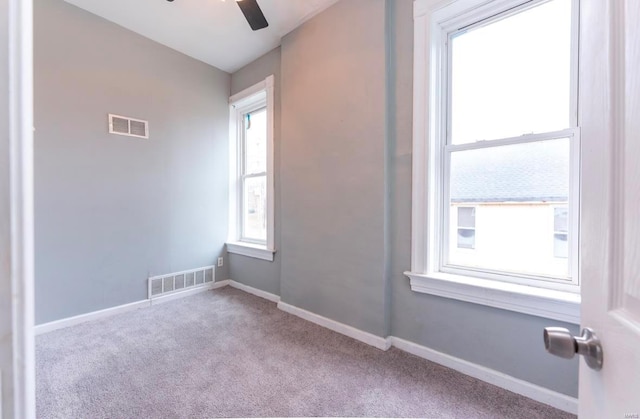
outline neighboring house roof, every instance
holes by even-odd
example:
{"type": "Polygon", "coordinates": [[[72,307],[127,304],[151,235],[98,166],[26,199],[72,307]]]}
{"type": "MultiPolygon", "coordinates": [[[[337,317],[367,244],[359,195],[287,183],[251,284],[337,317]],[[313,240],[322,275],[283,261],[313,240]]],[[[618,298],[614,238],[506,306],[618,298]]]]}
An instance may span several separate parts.
{"type": "Polygon", "coordinates": [[[569,189],[569,140],[550,140],[546,141],[457,152],[452,153],[451,170],[451,187],[450,196],[452,202],[513,202],[566,201],[569,189]]]}

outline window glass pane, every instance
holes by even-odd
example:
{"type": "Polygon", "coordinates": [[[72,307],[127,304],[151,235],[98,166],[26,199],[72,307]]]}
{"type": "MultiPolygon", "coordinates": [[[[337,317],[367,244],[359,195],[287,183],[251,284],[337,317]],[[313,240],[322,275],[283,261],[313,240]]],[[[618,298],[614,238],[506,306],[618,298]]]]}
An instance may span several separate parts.
{"type": "Polygon", "coordinates": [[[567,225],[568,227],[568,208],[564,207],[558,207],[554,209],[554,232],[567,232],[568,230],[567,225]]]}
{"type": "Polygon", "coordinates": [[[555,212],[550,209],[560,204],[566,209],[569,191],[569,138],[452,152],[450,165],[449,246],[446,264],[499,271],[566,278],[568,274],[568,260],[554,257],[554,237],[555,212]],[[468,222],[460,205],[471,205],[475,207],[473,243],[474,252],[460,250],[462,223],[468,222]]]}
{"type": "Polygon", "coordinates": [[[267,129],[266,108],[265,108],[246,114],[245,115],[245,174],[253,174],[266,172],[267,142],[267,129]]]}
{"type": "Polygon", "coordinates": [[[459,228],[457,235],[457,248],[475,249],[475,229],[467,229],[459,228]]]}
{"type": "Polygon", "coordinates": [[[553,0],[504,18],[456,35],[451,39],[451,142],[457,144],[519,136],[523,134],[547,132],[568,128],[570,124],[571,14],[571,0],[553,0]]]}
{"type": "Polygon", "coordinates": [[[267,223],[266,216],[266,176],[257,176],[259,177],[246,178],[244,182],[243,200],[243,235],[242,239],[251,239],[259,241],[266,241],[266,227],[267,223]]]}
{"type": "Polygon", "coordinates": [[[475,208],[471,207],[458,207],[458,226],[460,227],[475,228],[475,208]]]}
{"type": "Polygon", "coordinates": [[[558,258],[568,258],[568,234],[554,234],[554,256],[558,258]]]}

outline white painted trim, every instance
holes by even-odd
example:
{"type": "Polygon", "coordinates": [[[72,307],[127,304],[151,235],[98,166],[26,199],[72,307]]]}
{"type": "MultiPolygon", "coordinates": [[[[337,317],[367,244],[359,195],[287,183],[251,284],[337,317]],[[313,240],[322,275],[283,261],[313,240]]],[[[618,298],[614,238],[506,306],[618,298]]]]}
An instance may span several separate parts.
{"type": "Polygon", "coordinates": [[[405,272],[406,276],[410,277],[410,284],[413,291],[459,300],[551,319],[563,321],[574,324],[580,324],[580,294],[534,287],[524,285],[471,277],[441,273],[424,274],[411,272],[405,272]]]}
{"type": "Polygon", "coordinates": [[[272,302],[279,303],[280,301],[280,296],[261,290],[233,280],[227,280],[229,285],[234,288],[238,289],[250,294],[263,298],[272,302]]]}
{"type": "Polygon", "coordinates": [[[472,363],[412,342],[396,337],[387,338],[393,346],[401,350],[460,372],[464,374],[513,392],[564,411],[574,414],[578,413],[578,399],[548,389],[477,364],[472,363]]]}
{"type": "Polygon", "coordinates": [[[266,178],[267,184],[267,241],[266,245],[267,249],[275,249],[275,186],[274,163],[274,155],[275,127],[274,123],[275,107],[275,94],[274,87],[275,79],[273,75],[269,75],[265,80],[266,85],[267,103],[267,176],[266,178]]]}
{"type": "MultiPolygon", "coordinates": [[[[243,114],[265,106],[267,110],[267,136],[266,177],[267,199],[266,205],[267,219],[267,236],[264,243],[259,243],[258,248],[275,249],[275,192],[274,159],[274,138],[275,132],[274,117],[275,109],[274,76],[270,75],[260,82],[234,95],[229,98],[230,119],[229,130],[229,148],[230,152],[229,179],[230,183],[229,194],[229,219],[228,242],[237,245],[246,245],[248,242],[240,242],[242,234],[241,224],[242,200],[241,186],[242,182],[242,160],[241,144],[243,140],[243,121],[241,117],[243,114]]],[[[249,250],[242,254],[243,250],[236,246],[236,253],[265,260],[273,261],[273,254],[269,256],[264,252],[258,252],[249,250]]]]}
{"type": "Polygon", "coordinates": [[[73,326],[87,322],[111,316],[145,307],[149,307],[151,304],[149,300],[143,300],[92,312],[71,317],[38,325],[35,328],[35,335],[39,335],[53,331],[73,326]]]}
{"type": "Polygon", "coordinates": [[[264,246],[253,244],[241,242],[227,242],[226,245],[228,253],[237,254],[245,256],[264,260],[272,262],[274,260],[274,256],[275,250],[268,249],[264,246]]]}
{"type": "Polygon", "coordinates": [[[579,128],[568,128],[563,130],[531,134],[524,134],[520,136],[498,139],[493,139],[489,141],[479,141],[468,143],[443,145],[447,152],[454,152],[472,150],[485,149],[509,145],[515,145],[557,139],[579,137],[579,128]]]}
{"type": "Polygon", "coordinates": [[[233,95],[229,99],[229,104],[233,106],[243,105],[243,101],[255,95],[259,94],[267,88],[267,83],[266,79],[265,79],[233,95]]]}
{"type": "Polygon", "coordinates": [[[2,310],[3,323],[10,321],[9,334],[2,336],[3,359],[5,354],[10,356],[12,364],[4,367],[1,379],[12,378],[3,384],[1,415],[10,418],[30,419],[35,417],[35,350],[33,330],[34,320],[34,206],[33,180],[34,176],[33,151],[33,0],[10,0],[1,6],[6,12],[8,27],[8,126],[3,136],[8,133],[10,155],[9,160],[9,170],[10,226],[11,230],[10,249],[1,250],[10,258],[10,285],[1,291],[11,296],[9,306],[10,314],[2,310]]]}
{"type": "Polygon", "coordinates": [[[314,313],[280,301],[277,306],[281,310],[321,326],[352,338],[382,350],[388,350],[390,346],[388,339],[372,334],[314,313]]]}
{"type": "Polygon", "coordinates": [[[414,2],[413,13],[414,20],[427,14],[429,10],[429,4],[428,0],[415,0],[414,2]]]}
{"type": "Polygon", "coordinates": [[[437,132],[439,125],[438,120],[428,113],[429,107],[439,106],[437,101],[441,90],[441,85],[436,78],[436,74],[429,71],[429,61],[439,61],[438,55],[441,51],[429,48],[434,36],[439,36],[439,32],[430,30],[427,0],[416,0],[414,4],[414,64],[413,91],[412,178],[411,259],[411,272],[425,272],[427,265],[426,255],[428,234],[432,234],[433,230],[428,216],[429,200],[435,197],[435,192],[427,187],[427,181],[434,169],[435,165],[428,151],[428,141],[430,132],[437,132]],[[436,86],[436,89],[428,89],[430,85],[436,86]]]}
{"type": "Polygon", "coordinates": [[[214,282],[207,286],[193,289],[188,289],[184,291],[156,298],[152,300],[148,299],[109,308],[79,315],[39,325],[34,328],[35,335],[39,335],[53,331],[73,326],[87,322],[143,308],[181,298],[190,296],[207,291],[220,288],[229,285],[229,280],[214,282]]]}

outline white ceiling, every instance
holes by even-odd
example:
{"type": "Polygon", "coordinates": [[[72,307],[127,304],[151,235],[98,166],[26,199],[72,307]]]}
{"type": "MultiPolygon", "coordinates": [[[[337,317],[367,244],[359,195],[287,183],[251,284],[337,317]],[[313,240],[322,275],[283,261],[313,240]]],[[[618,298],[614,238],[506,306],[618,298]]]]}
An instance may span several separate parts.
{"type": "Polygon", "coordinates": [[[270,26],[255,32],[250,28],[235,0],[177,0],[170,2],[163,0],[64,0],[162,44],[228,72],[233,72],[279,45],[282,37],[310,18],[336,2],[338,0],[257,0],[270,26]]]}

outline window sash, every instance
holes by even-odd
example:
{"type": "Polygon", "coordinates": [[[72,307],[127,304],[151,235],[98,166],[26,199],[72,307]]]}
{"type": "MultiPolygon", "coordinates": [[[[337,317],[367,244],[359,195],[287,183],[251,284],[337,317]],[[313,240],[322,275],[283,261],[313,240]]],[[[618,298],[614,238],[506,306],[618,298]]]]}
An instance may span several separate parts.
{"type": "MultiPolygon", "coordinates": [[[[452,144],[452,64],[451,41],[454,37],[470,30],[480,28],[540,5],[549,0],[522,0],[519,4],[500,10],[494,10],[488,7],[485,12],[469,13],[456,19],[452,19],[441,26],[443,32],[441,36],[442,43],[441,48],[442,55],[440,57],[443,67],[447,70],[441,76],[442,85],[446,87],[440,106],[442,106],[441,122],[445,128],[446,144],[452,144]]],[[[579,0],[571,0],[571,48],[570,66],[571,70],[570,85],[569,129],[578,127],[578,69],[579,51],[578,47],[579,37],[579,0]]],[[[490,139],[477,142],[494,141],[497,139],[490,139]]],[[[459,144],[463,146],[468,144],[459,144]]]]}
{"type": "Polygon", "coordinates": [[[519,137],[497,140],[482,141],[474,143],[455,145],[444,145],[434,151],[440,155],[440,182],[434,185],[437,189],[436,195],[441,203],[437,206],[440,215],[435,214],[436,220],[441,220],[437,226],[436,249],[437,270],[442,272],[479,277],[529,285],[535,285],[539,286],[545,282],[546,287],[555,288],[549,283],[556,283],[560,289],[564,285],[580,285],[577,277],[578,271],[578,246],[579,210],[578,206],[579,170],[579,128],[573,128],[549,133],[526,135],[519,137]],[[570,142],[568,223],[569,251],[568,279],[539,275],[524,274],[481,268],[454,265],[447,263],[449,259],[450,241],[449,227],[451,219],[450,194],[450,171],[451,153],[459,151],[482,149],[550,140],[568,138],[570,142]]]}
{"type": "MultiPolygon", "coordinates": [[[[443,100],[444,117],[442,122],[446,128],[446,144],[452,144],[452,60],[453,56],[451,52],[452,38],[471,30],[483,27],[540,5],[549,0],[522,0],[520,4],[501,10],[494,11],[487,8],[487,12],[476,15],[470,14],[466,18],[454,19],[442,25],[443,32],[442,41],[443,62],[446,66],[446,74],[443,74],[443,80],[446,91],[443,100]]],[[[570,65],[571,69],[570,82],[570,100],[568,129],[578,127],[578,66],[579,52],[578,48],[579,30],[579,0],[571,0],[571,50],[570,65]]],[[[488,139],[477,142],[494,141],[497,139],[488,139]]]]}
{"type": "MultiPolygon", "coordinates": [[[[263,245],[267,243],[267,239],[261,239],[248,236],[245,231],[246,215],[245,211],[247,204],[245,201],[245,189],[246,179],[262,177],[267,178],[267,171],[256,173],[247,173],[247,137],[246,116],[254,112],[267,108],[266,99],[263,101],[254,102],[250,107],[238,110],[237,123],[238,135],[238,148],[239,152],[238,159],[238,171],[237,194],[238,203],[237,207],[238,215],[238,224],[239,240],[244,242],[263,245]]],[[[267,207],[267,202],[268,198],[265,194],[265,198],[264,206],[267,207]]]]}

